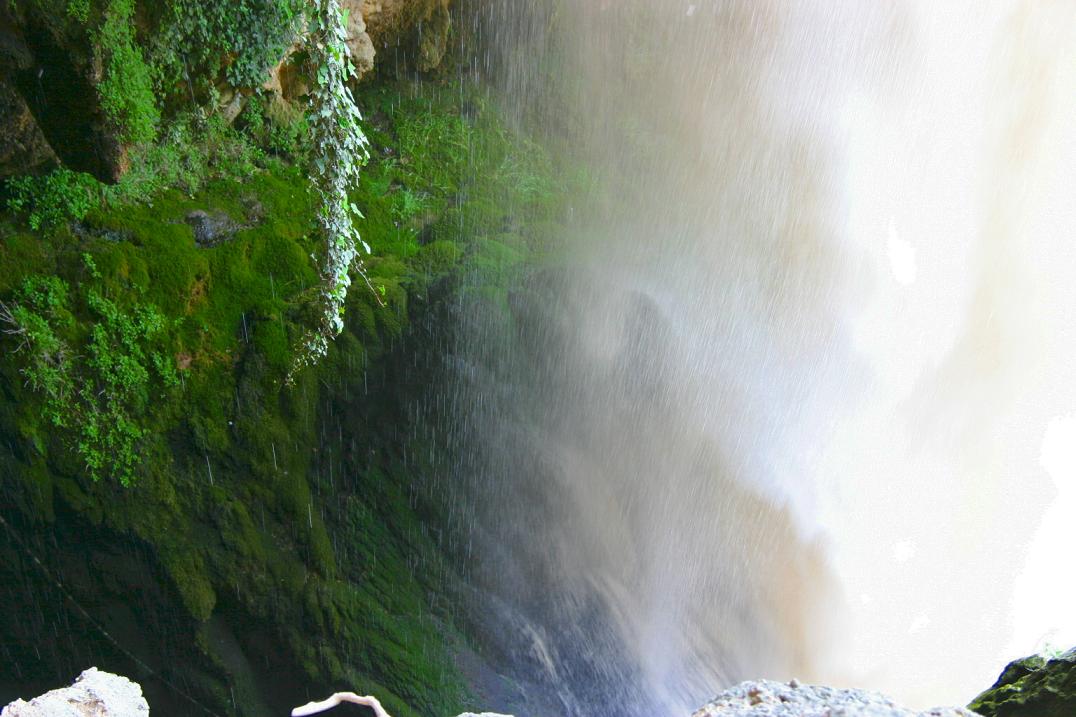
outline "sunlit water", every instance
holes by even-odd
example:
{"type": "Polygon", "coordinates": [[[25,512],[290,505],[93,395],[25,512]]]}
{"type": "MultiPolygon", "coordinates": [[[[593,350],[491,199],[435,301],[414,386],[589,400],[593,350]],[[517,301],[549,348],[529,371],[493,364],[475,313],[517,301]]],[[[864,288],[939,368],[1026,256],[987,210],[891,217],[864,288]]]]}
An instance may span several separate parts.
{"type": "Polygon", "coordinates": [[[476,488],[474,550],[480,584],[508,617],[490,628],[523,672],[544,680],[569,713],[687,715],[720,687],[741,679],[792,677],[882,689],[911,704],[964,703],[991,682],[1007,659],[1050,645],[1076,644],[1070,552],[1076,499],[1076,5],[1068,0],[850,2],[810,1],[563,0],[545,3],[488,0],[474,21],[491,48],[475,70],[494,77],[522,115],[546,121],[573,158],[591,168],[594,187],[571,208],[571,233],[549,263],[522,280],[503,307],[468,315],[459,352],[461,437],[468,449],[460,469],[476,488]]]}

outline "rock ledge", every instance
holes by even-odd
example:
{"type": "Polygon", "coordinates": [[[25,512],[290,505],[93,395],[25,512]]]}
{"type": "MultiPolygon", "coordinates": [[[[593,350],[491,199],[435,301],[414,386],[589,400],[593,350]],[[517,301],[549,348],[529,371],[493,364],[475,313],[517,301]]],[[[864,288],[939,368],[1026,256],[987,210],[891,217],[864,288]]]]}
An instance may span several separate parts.
{"type": "Polygon", "coordinates": [[[149,707],[138,684],[120,676],[91,668],[84,671],[72,686],[51,691],[27,702],[20,699],[11,703],[0,712],[0,717],[149,717],[149,707]]]}
{"type": "Polygon", "coordinates": [[[855,689],[839,689],[825,686],[803,685],[794,680],[789,683],[768,681],[746,682],[724,691],[703,707],[694,713],[693,717],[977,717],[975,713],[963,708],[935,708],[923,711],[910,710],[900,706],[884,695],[855,689]]]}

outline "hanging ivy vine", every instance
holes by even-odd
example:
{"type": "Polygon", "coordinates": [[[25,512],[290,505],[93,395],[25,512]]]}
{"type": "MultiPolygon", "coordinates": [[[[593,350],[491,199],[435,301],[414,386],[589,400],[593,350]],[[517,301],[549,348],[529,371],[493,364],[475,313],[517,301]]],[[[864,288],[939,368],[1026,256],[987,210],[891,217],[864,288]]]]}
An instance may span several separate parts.
{"type": "Polygon", "coordinates": [[[356,74],[347,43],[347,18],[336,0],[316,0],[308,44],[314,75],[310,112],[311,139],[314,150],[311,172],[313,187],[319,198],[317,221],[326,245],[319,299],[321,304],[318,323],[304,338],[288,378],[290,383],[300,368],[315,363],[326,354],[329,342],[342,332],[344,307],[353,269],[370,286],[359,250],[369,254],[370,248],[360,236],[355,222],[363,217],[357,206],[350,201],[349,190],[356,185],[362,167],[369,158],[368,143],[360,125],[361,115],[347,83],[356,74]]]}

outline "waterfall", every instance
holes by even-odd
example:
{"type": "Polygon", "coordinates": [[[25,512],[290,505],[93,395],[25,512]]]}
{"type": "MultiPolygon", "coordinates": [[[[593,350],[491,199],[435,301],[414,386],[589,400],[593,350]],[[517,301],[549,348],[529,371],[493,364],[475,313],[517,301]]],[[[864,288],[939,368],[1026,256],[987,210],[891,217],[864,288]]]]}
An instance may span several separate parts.
{"type": "Polygon", "coordinates": [[[746,678],[807,679],[882,689],[911,704],[963,703],[990,683],[1007,658],[1053,642],[1076,641],[1076,622],[1066,604],[1065,524],[1076,501],[1076,122],[1076,6],[1068,0],[829,2],[818,0],[487,0],[474,12],[473,25],[490,46],[473,70],[498,82],[504,102],[549,132],[551,143],[589,169],[593,182],[573,203],[566,236],[507,293],[506,300],[466,306],[459,350],[460,479],[472,487],[472,562],[488,603],[489,633],[520,671],[555,691],[566,714],[688,714],[722,686],[746,678]]]}

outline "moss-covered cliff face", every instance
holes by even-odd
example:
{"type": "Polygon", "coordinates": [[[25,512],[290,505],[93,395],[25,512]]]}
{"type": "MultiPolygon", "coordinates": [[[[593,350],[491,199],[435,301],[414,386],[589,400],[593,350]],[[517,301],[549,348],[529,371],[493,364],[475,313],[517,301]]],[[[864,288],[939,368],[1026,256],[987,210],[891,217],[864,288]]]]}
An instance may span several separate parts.
{"type": "MultiPolygon", "coordinates": [[[[171,120],[186,111],[210,112],[230,124],[252,99],[267,93],[293,101],[309,87],[304,41],[314,5],[304,0],[15,0],[0,3],[0,120],[0,178],[49,168],[59,161],[69,169],[89,173],[101,181],[116,182],[139,162],[136,149],[167,131],[171,120]]],[[[371,72],[383,59],[395,69],[415,68],[427,73],[438,69],[448,52],[452,33],[451,0],[336,0],[348,18],[347,41],[359,76],[371,72]]]]}
{"type": "Polygon", "coordinates": [[[287,387],[282,383],[300,336],[309,323],[320,249],[305,172],[301,122],[288,107],[254,103],[231,127],[211,119],[166,122],[161,139],[138,149],[140,163],[114,188],[60,173],[5,189],[13,208],[0,221],[0,292],[6,333],[0,339],[0,606],[0,703],[62,684],[90,664],[140,681],[160,714],[268,715],[337,687],[376,693],[397,716],[452,714],[471,704],[451,654],[467,640],[454,623],[450,593],[457,578],[430,532],[444,508],[430,465],[437,452],[437,378],[462,284],[498,300],[497,278],[528,252],[536,233],[555,225],[566,190],[543,151],[500,124],[495,109],[477,91],[385,78],[360,90],[374,155],[354,199],[366,216],[361,229],[375,252],[366,262],[373,289],[354,287],[348,299],[345,328],[324,362],[287,387]]]}

